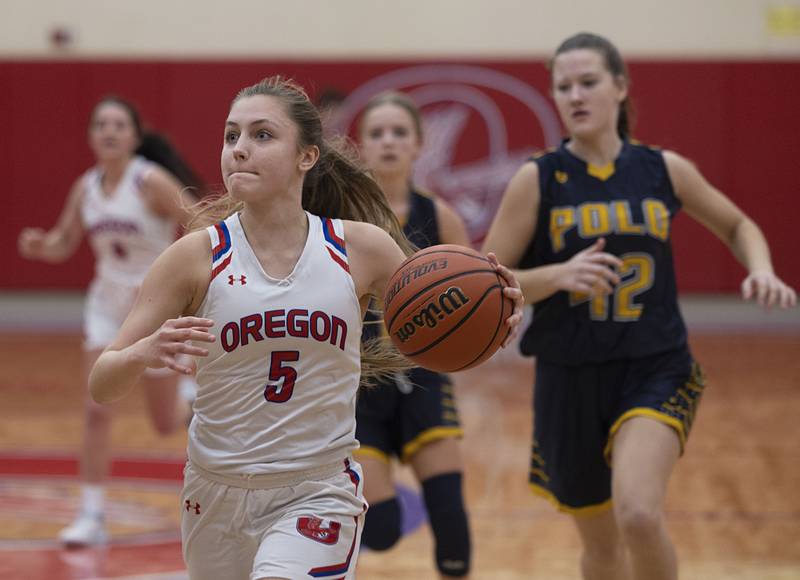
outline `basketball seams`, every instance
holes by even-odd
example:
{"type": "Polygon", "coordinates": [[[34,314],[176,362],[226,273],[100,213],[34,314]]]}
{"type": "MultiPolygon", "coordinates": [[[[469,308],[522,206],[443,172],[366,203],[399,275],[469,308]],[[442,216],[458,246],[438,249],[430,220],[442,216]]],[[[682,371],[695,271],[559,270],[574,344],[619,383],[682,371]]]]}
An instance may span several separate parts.
{"type": "MultiPolygon", "coordinates": [[[[440,278],[421,289],[412,296],[406,299],[404,303],[399,307],[394,315],[385,324],[388,332],[391,334],[392,330],[392,326],[398,316],[409,304],[415,300],[422,294],[428,291],[432,288],[441,284],[469,275],[483,272],[496,273],[495,269],[481,269],[475,270],[462,271],[448,276],[444,278],[440,278]]],[[[384,305],[384,316],[387,309],[390,309],[388,305],[384,305]]]]}
{"type": "Polygon", "coordinates": [[[484,293],[477,301],[475,305],[467,312],[464,315],[453,327],[423,348],[414,352],[405,354],[405,356],[413,357],[426,352],[440,343],[453,333],[471,318],[474,313],[482,304],[493,290],[500,288],[502,294],[502,285],[494,285],[487,288],[484,293]]]}
{"type": "MultiPolygon", "coordinates": [[[[418,259],[424,258],[433,254],[454,254],[464,256],[487,263],[490,263],[488,259],[482,256],[471,253],[467,251],[451,250],[441,250],[429,251],[423,250],[415,254],[408,258],[398,267],[398,271],[401,271],[418,259]]],[[[439,246],[433,246],[427,249],[436,248],[439,246]]]]}
{"type": "MultiPolygon", "coordinates": [[[[505,312],[507,298],[502,293],[505,287],[498,273],[497,277],[500,288],[501,310],[498,322],[491,340],[486,345],[479,355],[474,358],[469,363],[450,372],[455,372],[467,369],[476,363],[476,361],[480,361],[489,348],[491,348],[494,344],[501,327],[506,317],[505,312]]],[[[506,333],[506,338],[511,330],[510,329],[506,333]]]]}

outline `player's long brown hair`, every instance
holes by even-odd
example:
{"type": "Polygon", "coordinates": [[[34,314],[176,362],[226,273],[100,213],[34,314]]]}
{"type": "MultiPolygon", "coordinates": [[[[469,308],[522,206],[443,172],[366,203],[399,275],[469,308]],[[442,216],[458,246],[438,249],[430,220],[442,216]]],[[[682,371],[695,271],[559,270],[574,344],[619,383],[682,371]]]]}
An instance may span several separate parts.
{"type": "MultiPolygon", "coordinates": [[[[320,114],[303,88],[292,80],[279,76],[272,76],[239,91],[232,104],[244,98],[260,95],[277,98],[283,102],[289,117],[298,128],[298,148],[302,150],[310,146],[317,146],[321,155],[314,167],[305,174],[302,192],[302,207],[314,215],[371,223],[387,231],[408,256],[416,250],[406,237],[382,190],[358,163],[354,150],[344,138],[328,139],[324,137],[320,114]]],[[[402,369],[410,368],[410,362],[384,342],[376,340],[362,345],[362,382],[366,384],[402,369]]],[[[199,203],[189,228],[198,229],[216,223],[241,210],[244,204],[235,200],[227,192],[199,203]]]]}

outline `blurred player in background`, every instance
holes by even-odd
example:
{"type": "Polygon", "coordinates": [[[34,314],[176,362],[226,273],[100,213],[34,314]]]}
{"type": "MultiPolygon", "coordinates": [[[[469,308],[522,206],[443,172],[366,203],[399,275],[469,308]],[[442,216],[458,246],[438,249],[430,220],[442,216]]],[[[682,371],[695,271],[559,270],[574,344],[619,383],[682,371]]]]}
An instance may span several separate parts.
{"type": "MultiPolygon", "coordinates": [[[[386,285],[411,248],[378,185],[324,138],[320,115],[299,85],[273,76],[240,91],[232,103],[225,126],[220,164],[227,193],[210,204],[201,219],[213,225],[180,238],[151,266],[132,311],[113,343],[99,358],[90,376],[90,390],[97,401],[109,402],[125,395],[146,369],[167,367],[189,374],[193,370],[177,357],[184,354],[197,356],[198,393],[191,425],[182,504],[182,534],[184,555],[192,580],[237,580],[354,577],[365,504],[360,466],[350,456],[357,447],[355,408],[360,377],[407,367],[407,361],[384,350],[362,358],[361,333],[363,314],[372,296],[382,296],[386,285]]],[[[503,291],[516,302],[508,321],[512,334],[521,320],[522,297],[512,275],[497,265],[513,287],[503,291]]]]}
{"type": "MultiPolygon", "coordinates": [[[[171,244],[188,215],[185,207],[195,201],[185,187],[200,185],[194,174],[163,136],[144,131],[138,111],[127,101],[113,96],[100,100],[92,111],[88,132],[89,142],[97,163],[75,181],[58,221],[52,229],[26,228],[19,235],[18,250],[25,258],[53,263],[64,262],[76,252],[84,235],[88,237],[96,260],[94,277],[89,288],[84,310],[85,368],[88,372],[101,352],[113,339],[130,309],[147,270],[157,256],[171,244]]],[[[67,547],[104,543],[107,538],[103,516],[104,502],[103,480],[109,475],[111,409],[98,405],[87,396],[86,419],[79,471],[83,481],[81,507],[75,521],[61,532],[59,538],[67,547]]],[[[149,414],[158,433],[167,435],[186,423],[190,410],[185,398],[177,396],[178,375],[170,370],[146,373],[142,378],[149,414]]],[[[191,378],[181,386],[191,391],[191,378]]]]}
{"type": "MultiPolygon", "coordinates": [[[[452,384],[446,375],[420,368],[415,368],[378,383],[374,388],[361,390],[357,407],[357,437],[362,447],[356,452],[365,474],[365,496],[370,504],[362,540],[369,549],[385,550],[393,546],[401,536],[401,510],[392,476],[392,456],[410,464],[421,486],[435,542],[435,559],[438,570],[444,577],[466,577],[470,567],[470,534],[462,491],[463,464],[458,440],[462,434],[452,384]]],[[[436,244],[455,244],[469,246],[467,231],[460,217],[442,201],[418,190],[412,183],[413,165],[422,148],[423,132],[420,111],[411,98],[403,93],[389,92],[372,97],[363,110],[358,132],[361,155],[386,196],[407,237],[420,249],[436,244]]],[[[364,328],[364,338],[379,336],[383,327],[376,316],[369,316],[364,328]]]]}
{"type": "Polygon", "coordinates": [[[512,178],[483,248],[496,253],[499,261],[522,268],[517,273],[528,302],[534,305],[534,319],[522,339],[522,353],[537,357],[534,403],[534,435],[530,477],[532,487],[574,517],[583,543],[582,569],[585,579],[673,580],[678,577],[676,554],[665,529],[663,507],[669,476],[683,450],[703,391],[702,373],[689,352],[686,330],[678,306],[670,240],[670,222],[681,207],[728,245],[748,272],[741,286],[743,298],[767,306],[794,307],[797,295],[774,274],[768,245],[759,227],[723,194],[707,182],[694,165],[676,153],[647,147],[629,140],[628,73],[619,52],[607,39],[582,32],[561,43],[551,61],[552,93],[568,136],[560,147],[533,158],[512,178]]]}

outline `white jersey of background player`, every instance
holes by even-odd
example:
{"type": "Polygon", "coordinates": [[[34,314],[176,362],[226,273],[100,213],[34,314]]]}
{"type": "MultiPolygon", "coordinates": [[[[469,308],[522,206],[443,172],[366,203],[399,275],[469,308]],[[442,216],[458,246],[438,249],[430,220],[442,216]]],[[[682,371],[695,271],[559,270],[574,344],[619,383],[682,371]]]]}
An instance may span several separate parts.
{"type": "MultiPolygon", "coordinates": [[[[88,292],[84,315],[85,342],[84,367],[88,371],[100,353],[114,338],[133,303],[139,286],[152,262],[175,239],[178,224],[188,216],[185,207],[192,202],[176,175],[189,184],[195,180],[191,171],[167,142],[156,134],[144,132],[138,112],[131,104],[117,97],[105,97],[94,107],[89,124],[89,143],[96,157],[96,166],[76,179],[56,225],[48,231],[37,228],[24,228],[19,237],[19,250],[24,257],[47,262],[62,262],[74,254],[83,236],[88,236],[96,257],[96,273],[88,292]],[[158,161],[153,163],[139,155],[158,161]]],[[[68,547],[102,543],[107,539],[104,521],[104,496],[102,484],[110,469],[110,411],[90,401],[86,408],[86,426],[81,454],[82,496],[76,519],[58,535],[68,547]]],[[[142,382],[152,421],[160,435],[170,433],[183,424],[189,411],[185,402],[176,401],[176,375],[149,373],[142,382]]]]}
{"type": "Polygon", "coordinates": [[[95,167],[88,171],[83,177],[84,193],[81,214],[83,225],[95,256],[95,275],[88,290],[84,314],[84,331],[88,349],[104,348],[112,341],[134,301],[138,288],[151,264],[175,239],[178,224],[164,216],[156,215],[148,205],[142,193],[142,184],[148,172],[154,169],[156,164],[136,155],[129,162],[117,186],[110,195],[103,192],[101,167],[95,167]]]}
{"type": "MultiPolygon", "coordinates": [[[[224,130],[221,167],[228,194],[210,205],[209,214],[225,220],[211,231],[190,232],[157,259],[144,281],[139,299],[114,342],[99,358],[89,379],[94,399],[106,403],[125,395],[145,369],[167,367],[189,374],[193,370],[178,360],[180,353],[200,356],[198,414],[190,429],[189,459],[182,498],[182,535],[184,555],[192,580],[262,580],[306,578],[353,579],[364,509],[360,467],[348,456],[357,444],[354,437],[354,399],[358,385],[361,318],[371,296],[380,296],[405,255],[396,242],[408,244],[378,185],[323,139],[319,114],[299,86],[275,76],[240,91],[232,105],[224,130]],[[395,240],[376,226],[371,221],[393,231],[395,240]],[[355,220],[321,219],[317,215],[355,220]]],[[[518,305],[507,322],[513,330],[519,325],[522,297],[512,273],[497,265],[512,287],[503,290],[518,305]]],[[[362,363],[363,371],[390,367],[387,353],[362,363]]]]}

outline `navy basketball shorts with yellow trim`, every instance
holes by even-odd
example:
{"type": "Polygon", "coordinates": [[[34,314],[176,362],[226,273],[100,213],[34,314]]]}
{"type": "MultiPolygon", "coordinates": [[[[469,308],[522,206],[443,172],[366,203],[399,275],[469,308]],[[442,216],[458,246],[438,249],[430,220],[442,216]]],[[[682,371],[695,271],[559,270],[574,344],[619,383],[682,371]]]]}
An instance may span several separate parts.
{"type": "Polygon", "coordinates": [[[371,388],[362,389],[359,393],[356,412],[356,437],[362,446],[353,454],[362,457],[371,455],[387,461],[394,455],[405,462],[426,444],[448,437],[461,437],[463,433],[456,406],[452,384],[446,375],[419,368],[415,368],[389,381],[384,381],[371,388]]]}
{"type": "Polygon", "coordinates": [[[682,452],[699,404],[704,384],[701,368],[693,360],[687,348],[640,358],[577,366],[563,366],[537,360],[534,396],[534,433],[529,480],[533,491],[551,500],[560,510],[577,515],[590,515],[611,506],[611,476],[610,457],[614,436],[623,422],[635,416],[650,417],[673,428],[679,437],[682,452]]]}

